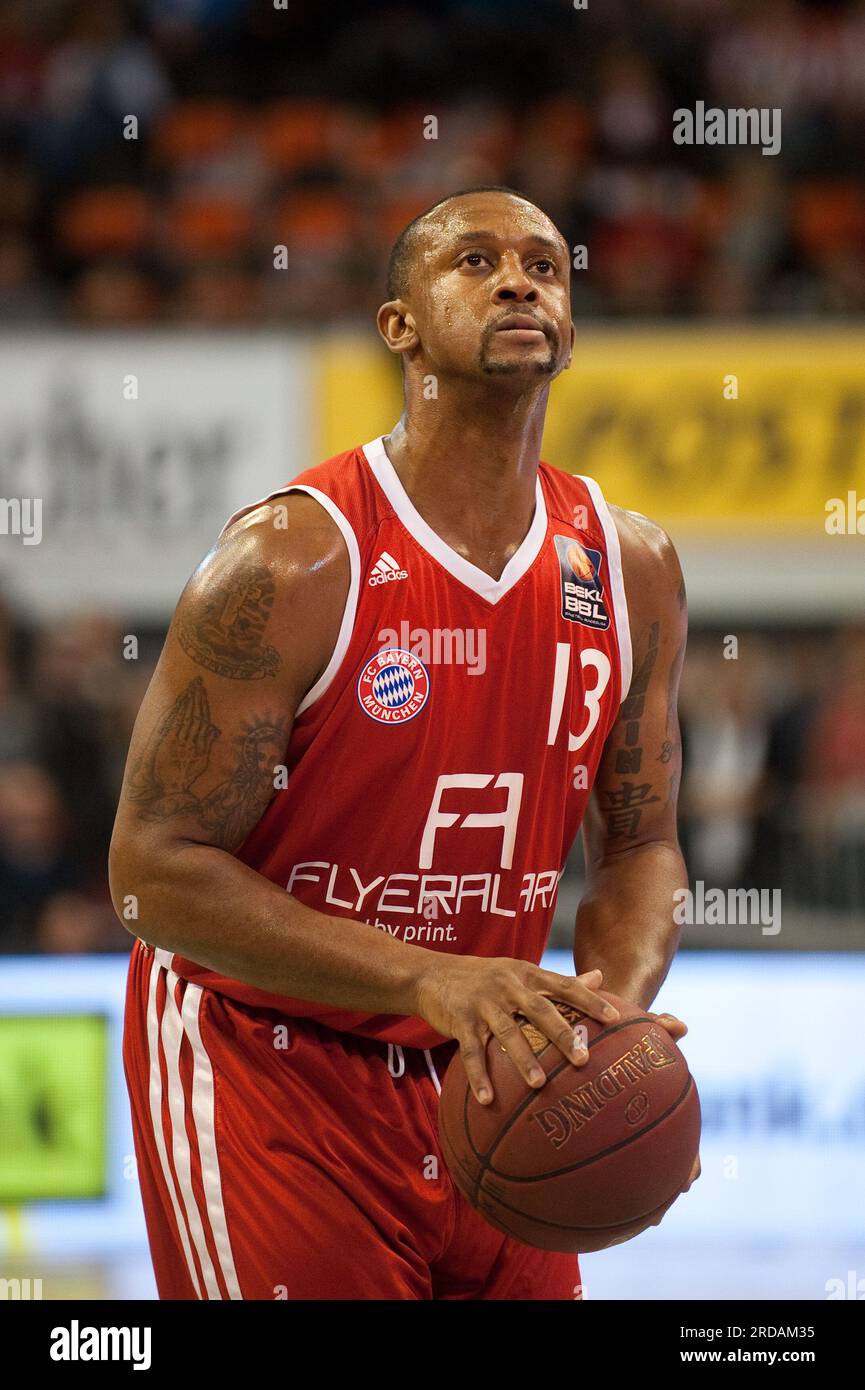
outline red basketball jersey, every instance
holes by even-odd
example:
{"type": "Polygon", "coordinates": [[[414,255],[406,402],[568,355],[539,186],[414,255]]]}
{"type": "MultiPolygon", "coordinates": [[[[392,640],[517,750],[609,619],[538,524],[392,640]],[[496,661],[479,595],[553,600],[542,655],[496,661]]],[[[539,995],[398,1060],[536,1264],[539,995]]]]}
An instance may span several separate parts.
{"type": "MultiPolygon", "coordinates": [[[[559,880],[584,813],[603,747],[631,678],[631,646],[617,532],[597,483],[539,463],[534,516],[525,539],[496,580],[445,544],[413,506],[379,438],[307,470],[279,492],[300,491],[315,497],[341,529],[351,562],[350,589],[335,650],[325,672],[300,704],[285,756],[285,783],[237,853],[239,859],[322,913],[365,921],[396,938],[438,951],[540,961],[549,934],[559,880]]],[[[314,1018],[334,1028],[424,1049],[442,1040],[421,1018],[363,1014],[268,993],[161,951],[177,974],[245,1002],[314,1018]]]]}

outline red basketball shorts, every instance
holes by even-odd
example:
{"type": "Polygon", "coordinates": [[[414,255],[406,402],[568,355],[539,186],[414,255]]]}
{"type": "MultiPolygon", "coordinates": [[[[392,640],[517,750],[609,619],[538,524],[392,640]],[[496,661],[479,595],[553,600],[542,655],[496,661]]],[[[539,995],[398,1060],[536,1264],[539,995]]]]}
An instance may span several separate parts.
{"type": "Polygon", "coordinates": [[[124,1061],[131,1106],[139,1180],[159,1296],[164,1299],[350,1300],[461,1299],[573,1299],[580,1296],[577,1258],[537,1251],[497,1232],[472,1210],[452,1184],[441,1156],[436,1126],[439,1080],[457,1045],[451,1042],[427,1051],[388,1045],[267,1010],[253,1009],[179,978],[167,967],[168,955],[136,943],[130,964],[124,1036],[124,1061]]]}

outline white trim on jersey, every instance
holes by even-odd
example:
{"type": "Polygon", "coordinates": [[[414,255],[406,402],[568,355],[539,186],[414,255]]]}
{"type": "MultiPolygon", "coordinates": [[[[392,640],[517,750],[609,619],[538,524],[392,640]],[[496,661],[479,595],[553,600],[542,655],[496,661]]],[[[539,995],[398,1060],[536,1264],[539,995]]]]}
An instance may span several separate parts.
{"type": "Polygon", "coordinates": [[[155,1142],[192,1284],[199,1299],[203,1297],[190,1242],[190,1235],[197,1251],[205,1282],[206,1298],[220,1301],[222,1297],[205,1237],[204,1226],[192,1182],[191,1153],[186,1124],[187,1107],[191,1108],[197,1139],[197,1153],[205,1199],[204,1217],[210,1228],[218,1264],[231,1299],[242,1299],[227,1227],[216,1142],[213,1070],[201,1037],[199,1016],[202,988],[187,982],[181,1013],[177,1006],[175,992],[179,977],[158,958],[170,953],[154,952],[148,985],[147,1030],[149,1058],[149,1092],[150,1114],[155,1142]],[[159,1055],[160,1039],[166,1067],[170,1138],[177,1185],[168,1158],[162,1107],[163,1096],[159,1055]],[[187,1097],[179,1065],[181,1045],[184,1035],[192,1046],[193,1070],[191,1097],[187,1097]],[[160,971],[165,971],[166,996],[160,1023],[155,999],[160,971]]]}
{"type": "Polygon", "coordinates": [[[607,503],[596,480],[585,475],[577,475],[587,488],[604,532],[620,656],[621,676],[621,701],[625,699],[631,684],[633,660],[629,618],[621,559],[621,551],[618,533],[607,503]]]}
{"type": "Polygon", "coordinates": [[[301,714],[323,695],[331,684],[348,650],[353,632],[360,589],[361,577],[360,551],[355,534],[348,520],[329,496],[315,487],[305,484],[293,484],[286,488],[285,492],[303,492],[313,497],[328,513],[340,529],[348,551],[350,566],[350,584],[338,637],[330,661],[319,679],[307,693],[297,708],[296,715],[301,714]]]}
{"type": "Polygon", "coordinates": [[[311,485],[289,483],[256,502],[235,512],[224,525],[221,536],[235,521],[278,496],[293,492],[302,492],[314,498],[328,513],[337,525],[345,541],[350,561],[350,585],[339,633],[330,661],[318,681],[306,694],[296,710],[296,715],[302,713],[324,694],[332,682],[349,646],[352,636],[360,588],[360,553],[355,534],[348,520],[328,495],[311,485]]]}
{"type": "Polygon", "coordinates": [[[505,566],[501,577],[497,580],[467,560],[446,543],[427,523],[414,506],[384,448],[383,435],[363,445],[363,451],[371,470],[392,506],[398,518],[418,543],[457,580],[492,604],[499,602],[525,574],[538,556],[547,532],[547,513],[540,478],[536,481],[536,502],[533,520],[521,545],[505,566]]]}

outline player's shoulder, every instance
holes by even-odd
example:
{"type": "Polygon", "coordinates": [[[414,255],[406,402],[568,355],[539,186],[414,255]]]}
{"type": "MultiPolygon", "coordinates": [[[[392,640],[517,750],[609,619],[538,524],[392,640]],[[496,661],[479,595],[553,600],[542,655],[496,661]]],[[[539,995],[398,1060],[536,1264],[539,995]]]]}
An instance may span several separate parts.
{"type": "Polygon", "coordinates": [[[317,500],[307,494],[284,491],[255,504],[233,518],[191,576],[178,605],[179,616],[213,611],[214,605],[242,622],[270,620],[275,640],[297,640],[299,633],[317,630],[329,633],[337,629],[350,590],[351,568],[345,540],[338,525],[317,500]]]}
{"type": "Polygon", "coordinates": [[[231,521],[220,535],[210,553],[212,560],[225,566],[246,563],[262,564],[287,578],[314,569],[318,571],[348,559],[344,537],[338,523],[320,501],[308,493],[289,490],[294,485],[288,485],[285,491],[275,493],[264,501],[253,505],[231,521]]]}
{"type": "Polygon", "coordinates": [[[357,445],[309,467],[266,498],[233,514],[190,583],[194,584],[200,571],[208,584],[219,583],[222,577],[242,574],[267,576],[267,583],[275,586],[275,599],[285,609],[295,602],[306,609],[343,603],[350,591],[352,572],[373,540],[386,508],[366,460],[364,446],[357,445]]]}
{"type": "Polygon", "coordinates": [[[675,548],[669,535],[664,528],[640,512],[609,504],[609,510],[615,524],[621,546],[627,546],[629,550],[645,556],[647,563],[662,565],[675,555],[675,548]]]}
{"type": "Polygon", "coordinates": [[[348,567],[347,532],[356,533],[363,522],[363,508],[356,504],[366,480],[361,447],[357,446],[330,457],[310,467],[264,499],[236,512],[225,526],[210,554],[226,563],[241,558],[254,559],[282,572],[286,578],[312,570],[320,577],[333,568],[348,567]]]}
{"type": "Polygon", "coordinates": [[[609,510],[617,532],[621,553],[623,574],[628,595],[648,593],[654,598],[674,600],[681,609],[685,606],[685,587],[679,559],[672,540],[664,528],[641,513],[610,504],[609,510]]]}

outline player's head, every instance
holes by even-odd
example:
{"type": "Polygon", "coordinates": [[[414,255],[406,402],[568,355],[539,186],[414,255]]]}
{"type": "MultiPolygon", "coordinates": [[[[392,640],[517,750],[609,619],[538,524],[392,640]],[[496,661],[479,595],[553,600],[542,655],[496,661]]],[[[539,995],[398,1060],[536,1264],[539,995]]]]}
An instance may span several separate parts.
{"type": "Polygon", "coordinates": [[[378,312],[378,328],[390,349],[402,355],[405,370],[524,384],[549,381],[568,365],[574,338],[570,307],[570,258],[566,242],[549,217],[520,192],[500,186],[485,186],[452,193],[418,216],[400,233],[390,253],[386,302],[378,312]]]}

